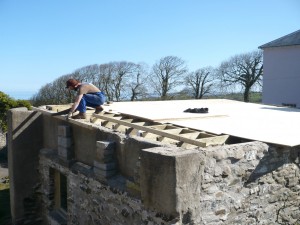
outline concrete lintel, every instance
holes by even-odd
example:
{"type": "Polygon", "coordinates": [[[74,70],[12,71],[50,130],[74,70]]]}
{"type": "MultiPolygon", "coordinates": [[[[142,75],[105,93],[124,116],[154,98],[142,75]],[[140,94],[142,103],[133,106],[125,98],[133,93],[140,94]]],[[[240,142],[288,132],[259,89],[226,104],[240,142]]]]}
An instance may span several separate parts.
{"type": "Polygon", "coordinates": [[[200,172],[203,168],[200,153],[196,150],[185,150],[178,148],[173,148],[155,147],[157,148],[143,149],[141,153],[141,178],[140,182],[141,190],[141,196],[145,206],[151,209],[156,210],[162,213],[176,217],[189,210],[188,207],[199,204],[200,198],[200,185],[201,181],[200,172]]]}

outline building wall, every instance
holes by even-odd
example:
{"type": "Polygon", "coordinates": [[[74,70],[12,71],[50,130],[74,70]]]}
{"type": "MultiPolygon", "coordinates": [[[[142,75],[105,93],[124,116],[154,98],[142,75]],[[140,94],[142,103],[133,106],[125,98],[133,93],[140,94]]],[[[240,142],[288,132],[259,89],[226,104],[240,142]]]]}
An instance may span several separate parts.
{"type": "MultiPolygon", "coordinates": [[[[23,156],[20,141],[17,146],[14,139],[9,139],[10,150],[14,157],[9,160],[13,170],[24,176],[30,174],[36,181],[26,185],[26,192],[22,192],[23,185],[19,182],[15,183],[13,194],[23,193],[17,200],[12,199],[14,207],[23,206],[24,210],[12,216],[21,224],[44,224],[59,225],[66,224],[73,225],[99,224],[122,225],[143,224],[154,225],[207,224],[211,225],[222,224],[295,224],[300,221],[299,209],[300,203],[299,148],[275,146],[259,142],[251,142],[239,144],[192,149],[188,150],[170,145],[149,142],[142,138],[126,136],[109,130],[73,121],[68,122],[45,115],[43,119],[37,118],[38,123],[48,124],[50,129],[44,129],[43,133],[32,133],[30,138],[49,139],[43,141],[45,146],[38,151],[27,151],[27,156],[35,160],[31,167],[20,170],[24,162],[20,162],[23,156]],[[90,155],[81,160],[79,156],[85,152],[90,155]],[[95,134],[87,139],[85,134],[95,134]],[[85,140],[90,143],[85,146],[85,140]],[[35,170],[39,173],[29,173],[35,170]],[[56,142],[51,144],[49,140],[56,142]],[[65,178],[65,183],[61,178],[65,178]]],[[[18,115],[10,114],[12,121],[17,118],[19,123],[21,111],[18,115]]]]}
{"type": "Polygon", "coordinates": [[[263,53],[264,61],[263,91],[262,102],[265,104],[279,105],[286,104],[296,104],[296,107],[300,108],[300,90],[299,86],[300,82],[300,66],[299,62],[300,54],[300,46],[284,46],[286,47],[265,48],[263,53]]]}
{"type": "Polygon", "coordinates": [[[299,192],[299,149],[295,149],[287,147],[271,146],[257,142],[253,142],[229,146],[217,147],[203,151],[202,154],[205,155],[203,177],[203,182],[201,185],[201,192],[200,203],[201,213],[197,224],[283,224],[298,224],[300,217],[297,213],[300,205],[299,192]]]}

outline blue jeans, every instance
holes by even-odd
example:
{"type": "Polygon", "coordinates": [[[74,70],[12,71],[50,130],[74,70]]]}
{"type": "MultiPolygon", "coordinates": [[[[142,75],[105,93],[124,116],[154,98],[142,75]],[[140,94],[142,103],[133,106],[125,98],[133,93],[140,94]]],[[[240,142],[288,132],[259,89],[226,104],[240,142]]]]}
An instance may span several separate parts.
{"type": "Polygon", "coordinates": [[[76,110],[77,110],[82,113],[84,113],[86,112],[86,108],[87,106],[95,108],[101,105],[103,105],[106,99],[105,94],[102,92],[98,92],[96,93],[92,93],[84,94],[76,110]]]}

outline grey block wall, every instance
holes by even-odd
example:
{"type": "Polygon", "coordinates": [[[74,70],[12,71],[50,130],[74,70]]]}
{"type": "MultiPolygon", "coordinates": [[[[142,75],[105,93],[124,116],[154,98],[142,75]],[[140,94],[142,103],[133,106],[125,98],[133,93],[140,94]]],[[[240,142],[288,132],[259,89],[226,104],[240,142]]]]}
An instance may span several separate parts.
{"type": "Polygon", "coordinates": [[[10,183],[10,196],[12,220],[13,224],[16,224],[23,221],[26,210],[24,207],[25,202],[32,197],[34,187],[38,186],[39,180],[38,172],[37,170],[39,162],[39,151],[43,145],[43,129],[42,114],[35,111],[29,111],[25,108],[10,109],[7,114],[8,118],[8,134],[7,138],[8,152],[8,159],[10,183]]]}

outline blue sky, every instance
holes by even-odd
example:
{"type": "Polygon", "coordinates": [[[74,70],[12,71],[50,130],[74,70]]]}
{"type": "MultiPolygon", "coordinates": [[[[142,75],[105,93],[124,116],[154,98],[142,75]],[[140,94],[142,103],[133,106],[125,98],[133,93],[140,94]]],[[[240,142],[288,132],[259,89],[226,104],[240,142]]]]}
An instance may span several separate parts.
{"type": "Polygon", "coordinates": [[[257,50],[258,46],[300,29],[300,0],[170,0],[89,0],[85,1],[73,0],[0,0],[0,90],[15,98],[27,98],[38,92],[41,86],[51,82],[63,75],[68,74],[81,67],[93,64],[99,64],[123,60],[137,63],[142,62],[147,63],[150,67],[161,58],[170,55],[179,57],[186,61],[190,71],[209,66],[217,67],[222,61],[228,60],[232,56],[257,50]]]}

